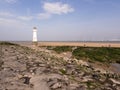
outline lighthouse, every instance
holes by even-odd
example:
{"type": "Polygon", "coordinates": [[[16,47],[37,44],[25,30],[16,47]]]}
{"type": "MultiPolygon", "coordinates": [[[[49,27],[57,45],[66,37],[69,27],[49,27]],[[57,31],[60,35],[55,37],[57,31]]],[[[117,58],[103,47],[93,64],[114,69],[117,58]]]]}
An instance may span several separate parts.
{"type": "Polygon", "coordinates": [[[37,28],[35,26],[33,29],[33,43],[36,42],[37,42],[37,28]]]}

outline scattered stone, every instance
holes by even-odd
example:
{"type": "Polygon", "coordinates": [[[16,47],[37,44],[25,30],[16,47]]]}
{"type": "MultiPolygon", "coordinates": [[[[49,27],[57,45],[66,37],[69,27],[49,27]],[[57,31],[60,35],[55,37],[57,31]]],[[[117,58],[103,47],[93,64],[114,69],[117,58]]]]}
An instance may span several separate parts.
{"type": "Polygon", "coordinates": [[[111,78],[110,80],[114,83],[112,84],[116,84],[120,85],[120,81],[118,81],[114,79],[111,78]]]}
{"type": "Polygon", "coordinates": [[[76,60],[78,64],[86,66],[88,66],[90,65],[86,62],[82,60],[76,60]]]}
{"type": "Polygon", "coordinates": [[[29,84],[30,82],[30,77],[25,76],[24,78],[23,76],[24,82],[24,84],[29,84]]]}
{"type": "Polygon", "coordinates": [[[70,86],[69,90],[76,90],[79,86],[79,84],[75,83],[74,84],[70,84],[70,86]]]}
{"type": "Polygon", "coordinates": [[[61,88],[62,86],[62,84],[60,83],[56,83],[50,87],[53,89],[61,88]]]}
{"type": "Polygon", "coordinates": [[[57,54],[52,51],[44,49],[36,50],[38,49],[35,50],[21,46],[9,46],[9,44],[6,48],[6,46],[3,46],[3,53],[2,57],[0,61],[0,90],[120,90],[120,75],[111,72],[107,72],[105,69],[99,68],[94,68],[94,66],[88,65],[91,64],[86,61],[74,59],[71,57],[71,53],[67,52],[62,55],[57,54]]]}

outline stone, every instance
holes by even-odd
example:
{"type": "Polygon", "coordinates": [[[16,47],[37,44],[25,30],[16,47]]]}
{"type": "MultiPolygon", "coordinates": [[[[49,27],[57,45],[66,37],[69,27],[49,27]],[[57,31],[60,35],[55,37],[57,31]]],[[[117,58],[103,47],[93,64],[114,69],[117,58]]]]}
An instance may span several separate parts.
{"type": "Polygon", "coordinates": [[[23,76],[24,82],[24,84],[29,84],[30,82],[30,77],[26,77],[28,76],[24,77],[23,76]]]}
{"type": "Polygon", "coordinates": [[[120,82],[116,80],[111,78],[110,81],[111,81],[115,84],[116,84],[120,85],[120,82]]]}
{"type": "Polygon", "coordinates": [[[70,90],[76,90],[79,86],[79,84],[75,83],[74,84],[70,84],[69,89],[70,90]]]}
{"type": "Polygon", "coordinates": [[[81,82],[93,81],[93,80],[90,76],[87,76],[83,77],[81,82]]]}
{"type": "Polygon", "coordinates": [[[50,90],[49,87],[48,87],[46,82],[44,81],[45,77],[43,76],[35,76],[30,79],[30,83],[34,85],[34,90],[50,90]]]}
{"type": "Polygon", "coordinates": [[[52,86],[50,87],[53,89],[61,88],[62,86],[62,84],[60,83],[56,83],[52,86]]]}
{"type": "Polygon", "coordinates": [[[52,51],[46,51],[45,47],[42,51],[39,51],[39,48],[41,49],[42,47],[37,47],[36,50],[32,50],[32,49],[21,46],[13,46],[13,48],[12,48],[8,46],[7,47],[3,47],[2,63],[3,61],[0,71],[0,90],[89,90],[87,89],[96,90],[120,90],[120,75],[118,74],[112,73],[108,71],[107,73],[106,70],[101,67],[95,68],[94,65],[90,65],[90,62],[89,62],[82,60],[73,59],[72,57],[68,56],[66,56],[72,52],[68,53],[68,51],[65,55],[57,54],[52,51]],[[7,50],[7,51],[5,50],[6,48],[7,50]]]}
{"type": "Polygon", "coordinates": [[[58,80],[56,78],[52,79],[50,78],[47,82],[49,87],[53,86],[54,84],[58,82],[58,80]]]}
{"type": "Polygon", "coordinates": [[[87,86],[85,85],[80,85],[80,86],[75,89],[77,90],[87,90],[87,86]]]}
{"type": "Polygon", "coordinates": [[[77,60],[77,63],[81,65],[88,66],[90,65],[85,61],[81,60],[77,60]]]}

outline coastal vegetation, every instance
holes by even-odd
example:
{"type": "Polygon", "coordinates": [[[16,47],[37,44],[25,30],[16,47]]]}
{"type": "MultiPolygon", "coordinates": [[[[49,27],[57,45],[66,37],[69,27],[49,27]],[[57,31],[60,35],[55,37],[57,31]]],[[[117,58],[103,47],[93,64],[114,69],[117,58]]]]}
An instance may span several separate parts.
{"type": "Polygon", "coordinates": [[[91,61],[96,61],[110,63],[120,63],[120,48],[116,48],[106,47],[78,47],[74,48],[76,47],[66,46],[58,46],[60,47],[55,47],[51,49],[57,52],[57,53],[68,52],[72,52],[72,56],[77,59],[79,60],[79,59],[91,61]]]}
{"type": "Polygon", "coordinates": [[[19,46],[19,45],[14,43],[3,41],[5,42],[0,42],[0,45],[12,45],[19,46]]]}
{"type": "Polygon", "coordinates": [[[70,51],[71,52],[72,51],[72,47],[70,46],[59,46],[55,47],[52,49],[58,53],[66,52],[70,51]]]}
{"type": "Polygon", "coordinates": [[[84,59],[85,57],[85,59],[97,61],[102,62],[106,62],[110,63],[115,62],[120,63],[120,48],[113,48],[103,47],[99,48],[101,47],[97,48],[85,47],[86,48],[80,47],[79,47],[72,52],[72,53],[75,58],[80,59],[84,59]]]}

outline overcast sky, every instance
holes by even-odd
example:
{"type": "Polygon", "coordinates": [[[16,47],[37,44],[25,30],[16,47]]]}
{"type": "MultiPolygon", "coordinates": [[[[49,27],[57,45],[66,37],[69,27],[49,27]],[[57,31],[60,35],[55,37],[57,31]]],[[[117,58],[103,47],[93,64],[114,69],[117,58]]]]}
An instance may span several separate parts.
{"type": "Polygon", "coordinates": [[[120,42],[120,0],[0,0],[0,40],[19,40],[21,41],[32,40],[32,30],[34,26],[37,27],[38,31],[38,40],[41,41],[74,41],[89,40],[93,41],[98,40],[119,40],[120,42]]]}

